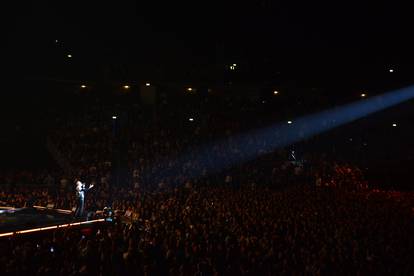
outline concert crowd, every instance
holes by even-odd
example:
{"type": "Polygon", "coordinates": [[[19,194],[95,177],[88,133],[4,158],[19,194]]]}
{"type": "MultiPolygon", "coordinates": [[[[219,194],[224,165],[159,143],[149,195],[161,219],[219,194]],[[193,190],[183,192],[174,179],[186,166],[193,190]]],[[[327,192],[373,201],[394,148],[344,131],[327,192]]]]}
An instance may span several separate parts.
{"type": "MultiPolygon", "coordinates": [[[[96,186],[87,193],[86,210],[91,213],[109,206],[116,212],[115,222],[81,229],[68,229],[31,236],[4,238],[0,240],[0,265],[3,275],[291,275],[409,275],[413,273],[414,246],[413,193],[392,194],[370,190],[361,169],[351,163],[323,154],[304,152],[292,157],[292,147],[269,152],[265,150],[266,141],[247,140],[263,155],[255,159],[230,166],[219,172],[210,172],[212,162],[217,155],[230,164],[232,159],[221,153],[229,149],[235,155],[243,157],[243,148],[232,137],[252,125],[266,124],[246,118],[245,125],[225,115],[226,106],[202,118],[194,116],[197,123],[182,119],[188,114],[166,106],[151,119],[132,106],[124,112],[123,122],[107,120],[114,111],[104,106],[95,109],[85,105],[85,112],[77,112],[71,117],[58,117],[49,135],[57,159],[61,157],[62,171],[18,172],[1,173],[0,204],[15,207],[34,205],[71,209],[75,206],[74,178],[96,186]],[[195,153],[200,146],[217,140],[226,142],[210,149],[202,163],[195,153]],[[178,158],[183,151],[192,153],[184,163],[178,158]],[[194,171],[201,172],[195,177],[191,177],[194,171]]],[[[240,113],[247,112],[248,108],[240,108],[240,113]]],[[[199,114],[204,107],[198,107],[199,114]]]]}
{"type": "Polygon", "coordinates": [[[38,275],[218,275],[272,275],[276,274],[287,275],[408,275],[412,274],[413,242],[413,214],[408,207],[414,198],[391,197],[386,193],[352,193],[331,188],[295,188],[285,192],[255,185],[236,188],[224,186],[218,187],[181,187],[168,192],[149,194],[134,199],[135,211],[127,207],[124,220],[111,225],[79,230],[63,230],[43,235],[41,239],[24,237],[1,240],[1,263],[5,275],[33,274],[38,275]]]}

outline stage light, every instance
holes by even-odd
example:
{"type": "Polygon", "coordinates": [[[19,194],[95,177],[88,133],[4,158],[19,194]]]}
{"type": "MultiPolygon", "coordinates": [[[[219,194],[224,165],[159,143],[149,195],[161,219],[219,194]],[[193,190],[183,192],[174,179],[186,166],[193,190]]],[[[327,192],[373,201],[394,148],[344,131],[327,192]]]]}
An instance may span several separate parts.
{"type": "Polygon", "coordinates": [[[94,223],[103,222],[107,221],[104,219],[94,219],[96,220],[84,221],[73,223],[57,225],[52,226],[35,228],[31,229],[21,230],[13,232],[0,233],[0,237],[4,237],[11,236],[19,234],[24,234],[42,231],[45,231],[55,229],[63,228],[67,227],[76,226],[84,224],[89,224],[94,223]]]}
{"type": "Polygon", "coordinates": [[[392,126],[395,127],[398,125],[395,123],[393,123],[392,126]]]}
{"type": "Polygon", "coordinates": [[[230,66],[230,70],[235,70],[235,66],[230,66]]]}
{"type": "Polygon", "coordinates": [[[279,94],[280,93],[276,90],[274,90],[273,93],[275,95],[279,94]]]}
{"type": "Polygon", "coordinates": [[[88,86],[84,85],[81,85],[81,88],[86,88],[88,86]]]}
{"type": "MultiPolygon", "coordinates": [[[[253,160],[263,154],[273,152],[274,150],[287,147],[305,139],[313,137],[362,118],[404,102],[414,99],[414,86],[391,91],[383,94],[360,100],[354,102],[315,113],[296,118],[294,118],[296,124],[293,124],[293,120],[278,122],[263,128],[249,131],[232,136],[233,144],[239,146],[243,155],[234,154],[231,149],[229,149],[227,140],[222,139],[199,146],[197,150],[192,149],[181,153],[178,157],[174,157],[175,165],[168,170],[164,170],[174,160],[166,160],[164,164],[159,164],[148,176],[153,176],[168,177],[179,173],[183,165],[192,162],[200,165],[196,168],[188,172],[188,178],[196,178],[205,175],[205,170],[210,174],[219,172],[223,170],[242,163],[253,160]],[[223,150],[215,153],[214,148],[222,148],[223,150]]],[[[360,144],[368,149],[368,143],[366,141],[360,144]]]]}
{"type": "Polygon", "coordinates": [[[148,87],[152,84],[149,83],[144,84],[148,87]]]}
{"type": "Polygon", "coordinates": [[[394,69],[389,69],[389,72],[392,73],[394,72],[394,69]]]}
{"type": "Polygon", "coordinates": [[[192,122],[194,121],[194,118],[189,118],[189,121],[192,122]]]}
{"type": "Polygon", "coordinates": [[[115,120],[117,119],[117,116],[112,116],[112,119],[115,120]]]}
{"type": "Polygon", "coordinates": [[[72,55],[71,54],[67,54],[68,59],[69,58],[72,58],[72,55]]]}
{"type": "Polygon", "coordinates": [[[129,89],[131,87],[128,85],[124,85],[123,88],[125,89],[129,89]]]}
{"type": "Polygon", "coordinates": [[[193,90],[193,88],[192,87],[188,87],[186,90],[189,92],[192,92],[193,90]]]}
{"type": "Polygon", "coordinates": [[[362,99],[363,98],[367,96],[365,95],[367,94],[363,93],[360,95],[362,99]]]}
{"type": "Polygon", "coordinates": [[[58,40],[56,38],[55,43],[58,43],[58,40]]]}
{"type": "Polygon", "coordinates": [[[238,65],[234,63],[233,62],[233,67],[236,67],[238,65]]]}
{"type": "Polygon", "coordinates": [[[8,232],[6,233],[1,233],[0,236],[1,237],[11,236],[15,233],[13,232],[8,232]]]}

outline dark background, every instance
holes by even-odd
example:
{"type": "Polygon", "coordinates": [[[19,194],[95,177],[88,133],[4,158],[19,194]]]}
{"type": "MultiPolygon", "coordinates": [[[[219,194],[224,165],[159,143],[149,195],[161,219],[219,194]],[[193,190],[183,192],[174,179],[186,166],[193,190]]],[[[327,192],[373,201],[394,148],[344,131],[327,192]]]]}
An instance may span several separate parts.
{"type": "Polygon", "coordinates": [[[372,4],[349,1],[342,3],[283,1],[239,1],[167,2],[155,1],[141,2],[127,1],[91,4],[84,1],[66,3],[37,1],[16,4],[3,10],[6,42],[3,57],[17,76],[49,76],[80,79],[107,77],[114,79],[141,79],[149,78],[181,80],[204,78],[218,79],[226,64],[237,63],[250,79],[274,78],[277,72],[307,75],[327,81],[333,76],[347,73],[347,80],[353,81],[378,73],[391,66],[408,70],[413,62],[411,33],[412,23],[409,7],[394,1],[388,1],[372,4]],[[69,62],[66,56],[69,52],[74,56],[69,62]]]}
{"type": "MultiPolygon", "coordinates": [[[[369,91],[370,96],[414,83],[412,27],[412,20],[409,7],[396,1],[385,1],[373,4],[349,1],[341,3],[282,1],[267,1],[237,1],[170,2],[150,1],[146,3],[128,1],[103,3],[67,2],[63,1],[11,3],[1,9],[2,19],[2,38],[1,49],[3,85],[1,106],[2,142],[2,165],[11,167],[41,165],[39,158],[44,157],[46,163],[50,161],[40,145],[44,139],[42,120],[50,106],[66,108],[65,93],[76,92],[82,82],[92,83],[104,93],[124,83],[137,83],[149,81],[161,85],[167,83],[210,85],[258,85],[264,92],[275,85],[291,90],[285,104],[297,105],[298,99],[317,97],[325,99],[325,108],[356,100],[362,91],[369,91]],[[237,62],[237,70],[231,73],[227,66],[237,62]],[[395,73],[388,73],[391,67],[395,73]]],[[[391,179],[401,175],[400,183],[409,179],[413,152],[413,114],[412,103],[407,103],[327,134],[325,144],[334,141],[343,152],[360,161],[365,158],[364,162],[375,169],[369,173],[383,180],[384,168],[391,170],[391,179]],[[361,145],[368,140],[368,147],[352,151],[345,144],[346,136],[359,137],[361,145]],[[396,119],[399,124],[398,130],[388,128],[396,119]]],[[[71,104],[76,105],[76,98],[72,99],[71,104]]]]}

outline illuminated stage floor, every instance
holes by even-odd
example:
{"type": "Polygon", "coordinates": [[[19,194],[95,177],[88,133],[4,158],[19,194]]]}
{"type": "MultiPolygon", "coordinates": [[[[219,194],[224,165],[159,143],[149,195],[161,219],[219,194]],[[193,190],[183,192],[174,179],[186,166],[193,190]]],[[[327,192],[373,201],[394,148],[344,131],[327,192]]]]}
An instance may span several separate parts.
{"type": "Polygon", "coordinates": [[[0,208],[0,237],[11,236],[11,235],[28,233],[67,227],[84,225],[99,222],[104,222],[104,219],[100,219],[88,221],[84,219],[74,219],[70,211],[65,210],[61,210],[41,208],[21,208],[17,209],[9,208],[6,209],[0,208]]]}

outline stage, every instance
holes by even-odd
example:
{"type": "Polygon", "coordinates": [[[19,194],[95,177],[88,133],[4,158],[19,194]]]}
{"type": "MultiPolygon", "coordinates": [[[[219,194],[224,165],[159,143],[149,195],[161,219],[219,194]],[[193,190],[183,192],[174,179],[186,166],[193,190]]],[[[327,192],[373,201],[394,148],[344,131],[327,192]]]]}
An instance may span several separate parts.
{"type": "Polygon", "coordinates": [[[102,223],[107,221],[103,218],[91,220],[86,220],[86,218],[80,219],[74,219],[71,210],[53,209],[49,209],[44,207],[36,206],[35,207],[23,208],[18,208],[0,207],[0,238],[5,237],[30,233],[70,227],[77,227],[89,225],[96,223],[102,223]]]}

